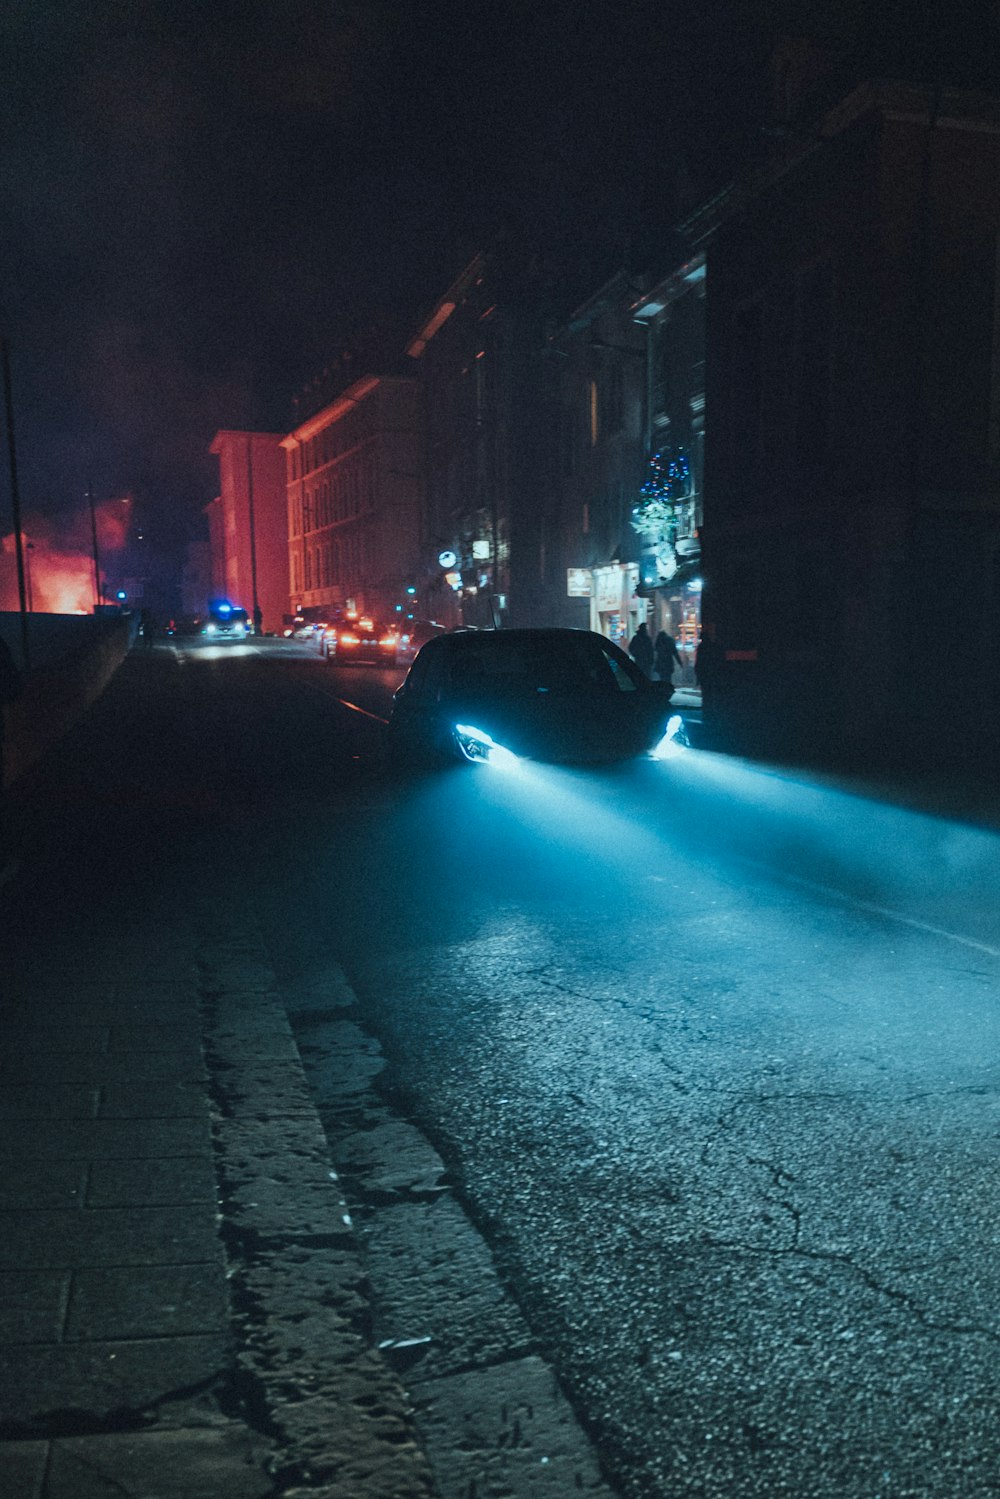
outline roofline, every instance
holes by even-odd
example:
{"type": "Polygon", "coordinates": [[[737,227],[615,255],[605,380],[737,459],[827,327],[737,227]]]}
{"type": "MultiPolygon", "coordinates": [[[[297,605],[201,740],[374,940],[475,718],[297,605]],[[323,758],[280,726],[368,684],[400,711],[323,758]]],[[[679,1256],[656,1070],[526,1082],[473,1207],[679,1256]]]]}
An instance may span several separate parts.
{"type": "Polygon", "coordinates": [[[464,299],[471,288],[482,275],[486,268],[486,255],[480,251],[452,283],[442,297],[435,305],[431,313],[406,346],[406,354],[415,359],[420,357],[427,345],[464,299]]]}
{"type": "Polygon", "coordinates": [[[283,449],[292,450],[358,405],[384,381],[384,376],[368,375],[357,380],[344,392],[282,438],[280,444],[283,449]]]}
{"type": "Polygon", "coordinates": [[[880,112],[886,119],[927,124],[932,128],[973,130],[985,133],[1000,133],[1000,98],[995,94],[950,88],[941,89],[900,79],[872,78],[860,84],[823,115],[814,129],[790,130],[782,154],[750,169],[734,178],[676,227],[699,249],[727,222],[752,200],[789,175],[824,146],[867,115],[880,112]]]}
{"type": "Polygon", "coordinates": [[[641,322],[654,317],[668,304],[675,301],[697,281],[704,279],[706,268],[705,251],[700,249],[689,256],[669,273],[662,277],[633,303],[628,310],[634,321],[641,322]]]}
{"type": "Polygon", "coordinates": [[[279,442],[285,434],[281,432],[264,432],[247,429],[219,429],[216,433],[209,450],[213,455],[220,451],[222,440],[229,437],[251,437],[268,438],[279,442]]]}

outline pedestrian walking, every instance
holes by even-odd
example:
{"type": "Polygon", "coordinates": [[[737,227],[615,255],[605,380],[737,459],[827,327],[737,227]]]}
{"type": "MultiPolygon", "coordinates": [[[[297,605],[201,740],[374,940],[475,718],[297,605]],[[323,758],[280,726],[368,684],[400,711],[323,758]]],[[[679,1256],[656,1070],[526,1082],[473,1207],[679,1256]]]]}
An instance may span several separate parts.
{"type": "Polygon", "coordinates": [[[23,678],[5,641],[0,636],[0,885],[16,874],[17,862],[11,848],[5,789],[5,778],[6,770],[4,756],[6,705],[20,697],[23,691],[23,678]]]}
{"type": "Polygon", "coordinates": [[[657,635],[654,646],[654,654],[655,668],[658,679],[662,682],[672,682],[674,666],[683,669],[683,662],[678,650],[675,639],[666,631],[662,630],[657,635]]]}
{"type": "Polygon", "coordinates": [[[629,652],[636,664],[648,676],[652,676],[654,664],[654,646],[645,622],[639,624],[638,628],[629,645],[629,652]]]}

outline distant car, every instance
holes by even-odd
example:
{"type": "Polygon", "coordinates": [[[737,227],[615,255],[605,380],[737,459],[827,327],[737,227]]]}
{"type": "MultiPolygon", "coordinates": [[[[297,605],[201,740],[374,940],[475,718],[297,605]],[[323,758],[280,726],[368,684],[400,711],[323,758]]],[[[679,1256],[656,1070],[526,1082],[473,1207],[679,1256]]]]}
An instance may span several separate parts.
{"type": "Polygon", "coordinates": [[[384,626],[369,618],[363,618],[358,620],[346,621],[334,627],[328,627],[324,636],[323,645],[325,656],[339,664],[365,663],[390,666],[395,664],[399,635],[396,629],[384,626]]]}
{"type": "Polygon", "coordinates": [[[410,666],[420,649],[429,641],[445,631],[446,627],[433,621],[421,620],[404,621],[400,627],[400,631],[396,654],[396,664],[400,666],[410,666]]]}
{"type": "Polygon", "coordinates": [[[627,759],[655,749],[663,740],[673,719],[670,712],[671,684],[651,682],[622,649],[596,632],[556,628],[444,632],[423,646],[393,700],[389,723],[389,741],[394,758],[452,760],[509,765],[523,758],[572,763],[600,763],[627,759]]]}
{"type": "Polygon", "coordinates": [[[253,633],[253,626],[245,609],[229,605],[226,609],[215,610],[202,622],[201,629],[202,636],[217,640],[226,640],[245,639],[253,633]]]}

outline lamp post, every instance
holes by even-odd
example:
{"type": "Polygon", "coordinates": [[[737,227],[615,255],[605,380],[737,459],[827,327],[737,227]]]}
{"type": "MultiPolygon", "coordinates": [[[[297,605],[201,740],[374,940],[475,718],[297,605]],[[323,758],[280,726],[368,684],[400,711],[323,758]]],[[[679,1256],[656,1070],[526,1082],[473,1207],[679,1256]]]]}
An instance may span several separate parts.
{"type": "Polygon", "coordinates": [[[33,613],[32,579],[31,576],[31,565],[32,555],[35,549],[34,543],[28,541],[25,548],[26,558],[27,613],[33,613]]]}

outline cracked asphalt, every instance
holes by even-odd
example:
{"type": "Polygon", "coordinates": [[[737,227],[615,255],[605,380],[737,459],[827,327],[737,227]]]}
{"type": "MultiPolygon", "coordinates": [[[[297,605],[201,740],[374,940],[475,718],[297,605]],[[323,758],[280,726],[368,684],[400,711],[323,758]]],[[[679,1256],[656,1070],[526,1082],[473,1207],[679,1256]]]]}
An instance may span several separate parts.
{"type": "MultiPolygon", "coordinates": [[[[237,1359],[257,1357],[268,1416],[257,1421],[274,1487],[325,1478],[312,1464],[338,1403],[335,1385],[283,1405],[285,1386],[323,1379],[339,1338],[362,1360],[356,1408],[367,1409],[366,1374],[376,1378],[391,1436],[404,1430],[423,1485],[447,1499],[616,1492],[624,1499],[982,1499],[1000,1492],[995,1370],[1000,1329],[997,1236],[999,867],[993,809],[934,805],[930,788],[866,788],[695,753],[600,774],[531,766],[509,778],[478,767],[434,776],[389,776],[379,748],[390,675],[330,669],[304,648],[274,646],[234,655],[178,651],[158,726],[171,767],[157,793],[158,828],[211,839],[216,962],[200,978],[233,1289],[237,1359]],[[316,1210],[332,1164],[352,1222],[314,1226],[316,1210]],[[362,1265],[340,1248],[347,1227],[356,1231],[362,1265]],[[255,1252],[266,1241],[273,1251],[264,1286],[255,1252]],[[303,1098],[293,1035],[313,1094],[303,1098]],[[257,1128],[271,1109],[277,1133],[257,1128]]],[[[83,837],[98,833],[102,802],[87,787],[83,837]]],[[[138,959],[156,922],[148,910],[129,938],[138,959]]],[[[170,898],[189,909],[182,878],[170,898]]]]}
{"type": "Polygon", "coordinates": [[[648,765],[604,776],[530,767],[522,777],[460,772],[381,788],[343,822],[335,851],[309,846],[317,900],[307,918],[314,950],[337,949],[390,1063],[380,1092],[433,1140],[463,1206],[484,1235],[540,1350],[558,1372],[613,1484],[629,1499],[683,1495],[812,1499],[970,1499],[1000,1492],[995,1372],[1000,1324],[997,1161],[1000,926],[995,831],[832,785],[693,755],[680,766],[648,765]]]}

